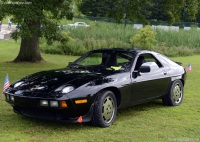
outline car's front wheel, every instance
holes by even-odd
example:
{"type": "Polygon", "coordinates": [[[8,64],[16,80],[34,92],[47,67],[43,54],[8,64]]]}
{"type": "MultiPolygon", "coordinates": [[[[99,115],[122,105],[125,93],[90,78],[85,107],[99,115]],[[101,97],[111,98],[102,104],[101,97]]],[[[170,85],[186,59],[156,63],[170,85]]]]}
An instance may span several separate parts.
{"type": "Polygon", "coordinates": [[[114,122],[116,115],[117,111],[117,107],[116,98],[113,92],[109,91],[101,91],[97,96],[94,107],[94,112],[92,122],[93,125],[101,127],[108,127],[114,122]]]}
{"type": "Polygon", "coordinates": [[[180,105],[183,99],[183,93],[184,95],[183,89],[183,85],[181,81],[179,80],[175,80],[172,84],[168,94],[162,98],[163,104],[167,106],[176,106],[180,105]]]}

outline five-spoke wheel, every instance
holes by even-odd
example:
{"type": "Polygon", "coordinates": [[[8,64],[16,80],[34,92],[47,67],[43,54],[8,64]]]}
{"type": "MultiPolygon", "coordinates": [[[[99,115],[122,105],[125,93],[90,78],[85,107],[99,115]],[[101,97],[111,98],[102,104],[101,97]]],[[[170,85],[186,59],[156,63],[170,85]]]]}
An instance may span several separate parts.
{"type": "Polygon", "coordinates": [[[97,96],[95,103],[94,109],[94,113],[92,121],[92,125],[93,124],[100,127],[107,127],[111,125],[114,121],[116,116],[117,110],[117,105],[116,98],[113,92],[109,91],[101,91],[97,96]]]}

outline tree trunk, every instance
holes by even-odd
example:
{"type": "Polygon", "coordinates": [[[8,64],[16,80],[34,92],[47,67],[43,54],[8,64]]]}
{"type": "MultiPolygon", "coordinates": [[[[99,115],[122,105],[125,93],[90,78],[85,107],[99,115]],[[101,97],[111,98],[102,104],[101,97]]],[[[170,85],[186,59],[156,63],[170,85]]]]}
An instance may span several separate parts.
{"type": "Polygon", "coordinates": [[[14,61],[15,62],[38,62],[42,60],[43,60],[40,53],[39,48],[39,37],[33,36],[30,38],[22,38],[21,41],[20,50],[18,55],[14,61]]]}
{"type": "Polygon", "coordinates": [[[40,30],[40,23],[37,21],[26,21],[30,31],[32,31],[32,36],[30,37],[22,37],[21,41],[20,50],[18,55],[14,60],[14,62],[41,62],[39,61],[43,60],[40,53],[39,46],[39,37],[35,31],[40,30]]]}

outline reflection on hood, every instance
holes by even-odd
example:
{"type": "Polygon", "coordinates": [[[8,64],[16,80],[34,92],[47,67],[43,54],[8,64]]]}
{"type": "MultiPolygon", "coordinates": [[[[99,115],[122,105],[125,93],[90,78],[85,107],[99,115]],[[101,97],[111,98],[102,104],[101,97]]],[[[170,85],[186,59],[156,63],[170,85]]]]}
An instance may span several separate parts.
{"type": "MultiPolygon", "coordinates": [[[[65,85],[72,85],[76,87],[80,87],[79,86],[92,80],[97,78],[99,75],[92,73],[86,70],[71,70],[64,68],[66,69],[53,70],[40,72],[26,77],[22,79],[19,81],[17,82],[24,82],[15,89],[19,90],[14,93],[22,93],[19,91],[24,91],[39,92],[43,92],[47,93],[53,91],[59,87],[65,85]]],[[[15,83],[10,86],[13,88],[15,83]]]]}

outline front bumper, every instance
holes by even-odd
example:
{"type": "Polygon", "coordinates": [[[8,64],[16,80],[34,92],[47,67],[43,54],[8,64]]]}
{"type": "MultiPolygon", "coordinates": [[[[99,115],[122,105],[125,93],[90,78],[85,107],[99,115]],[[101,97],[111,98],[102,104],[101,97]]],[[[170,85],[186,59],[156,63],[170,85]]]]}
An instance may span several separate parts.
{"type": "Polygon", "coordinates": [[[6,96],[6,101],[13,107],[13,111],[16,113],[29,117],[39,119],[49,120],[65,122],[76,123],[78,118],[81,116],[83,121],[81,122],[87,122],[91,121],[93,113],[93,107],[94,105],[92,104],[88,112],[83,115],[80,114],[77,110],[73,102],[69,99],[65,100],[67,104],[67,106],[66,108],[56,107],[52,107],[48,106],[44,107],[45,106],[40,106],[40,98],[32,98],[28,97],[14,96],[9,94],[5,94],[6,96]],[[11,99],[11,96],[14,97],[14,100],[11,99]]]}

